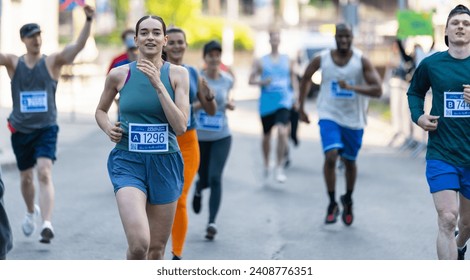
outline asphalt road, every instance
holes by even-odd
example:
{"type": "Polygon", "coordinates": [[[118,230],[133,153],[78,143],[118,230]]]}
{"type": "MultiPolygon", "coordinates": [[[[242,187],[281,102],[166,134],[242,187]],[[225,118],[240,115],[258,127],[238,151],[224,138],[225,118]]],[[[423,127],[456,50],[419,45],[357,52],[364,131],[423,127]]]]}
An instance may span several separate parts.
{"type": "MultiPolygon", "coordinates": [[[[320,146],[313,102],[307,105],[312,116],[313,124],[300,126],[300,144],[298,148],[291,147],[291,165],[286,171],[289,180],[283,184],[272,182],[267,186],[263,186],[260,134],[260,124],[256,110],[256,100],[245,99],[237,102],[237,109],[229,114],[233,137],[233,143],[223,182],[223,199],[217,222],[219,232],[213,242],[208,242],[204,238],[208,215],[208,191],[203,193],[203,208],[199,215],[194,214],[191,208],[192,190],[188,199],[190,219],[186,245],[183,257],[187,260],[429,260],[435,259],[436,215],[424,176],[425,161],[421,156],[413,159],[410,154],[386,146],[393,133],[388,125],[371,117],[365,132],[364,143],[358,161],[358,180],[353,198],[355,219],[352,226],[346,227],[340,220],[335,224],[326,226],[323,222],[328,202],[322,175],[323,157],[320,146]]],[[[4,165],[3,178],[6,187],[5,202],[14,235],[14,247],[7,257],[12,260],[121,260],[125,258],[126,242],[106,168],[107,156],[113,145],[99,129],[91,115],[81,115],[73,120],[63,115],[59,118],[61,129],[59,136],[58,159],[53,168],[56,199],[53,221],[56,237],[50,245],[38,243],[38,233],[28,238],[22,234],[21,225],[25,210],[19,188],[19,175],[14,165],[4,165]]],[[[338,170],[337,193],[342,194],[345,188],[342,173],[338,170]]],[[[170,244],[167,248],[167,259],[171,258],[170,244]]]]}

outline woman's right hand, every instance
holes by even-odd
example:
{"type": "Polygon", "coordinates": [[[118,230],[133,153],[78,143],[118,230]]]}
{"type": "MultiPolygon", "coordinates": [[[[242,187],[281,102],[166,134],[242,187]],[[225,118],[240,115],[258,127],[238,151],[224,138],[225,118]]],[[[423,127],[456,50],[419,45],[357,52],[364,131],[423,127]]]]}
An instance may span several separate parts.
{"type": "Polygon", "coordinates": [[[115,122],[114,126],[110,126],[106,133],[109,137],[112,142],[117,143],[121,141],[123,131],[121,127],[120,129],[120,122],[115,122]]]}

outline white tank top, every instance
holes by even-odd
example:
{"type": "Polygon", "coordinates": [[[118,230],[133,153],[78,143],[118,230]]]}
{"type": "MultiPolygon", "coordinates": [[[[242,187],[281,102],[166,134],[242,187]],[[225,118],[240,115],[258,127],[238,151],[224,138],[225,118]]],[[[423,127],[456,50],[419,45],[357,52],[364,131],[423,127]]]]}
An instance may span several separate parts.
{"type": "Polygon", "coordinates": [[[362,65],[362,54],[358,49],[353,49],[353,55],[345,66],[339,66],[334,63],[331,54],[331,50],[326,50],[321,53],[321,59],[322,81],[319,94],[317,101],[317,110],[319,119],[331,120],[344,127],[352,129],[363,129],[367,121],[367,113],[369,97],[352,91],[341,89],[338,85],[338,80],[344,80],[351,85],[364,84],[362,65]]]}

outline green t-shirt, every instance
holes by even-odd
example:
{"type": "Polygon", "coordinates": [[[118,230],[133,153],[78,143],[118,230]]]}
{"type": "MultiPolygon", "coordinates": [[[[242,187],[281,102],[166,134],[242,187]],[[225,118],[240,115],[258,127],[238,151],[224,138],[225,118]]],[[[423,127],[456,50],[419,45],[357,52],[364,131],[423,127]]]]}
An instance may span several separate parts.
{"type": "Polygon", "coordinates": [[[441,160],[460,167],[470,167],[470,105],[463,101],[463,84],[470,84],[470,57],[463,59],[455,59],[446,51],[436,53],[424,59],[419,65],[414,74],[409,88],[407,93],[409,105],[413,122],[417,123],[418,118],[424,113],[424,99],[429,88],[432,88],[432,106],[430,114],[435,116],[439,116],[437,130],[429,132],[426,159],[441,160]]]}

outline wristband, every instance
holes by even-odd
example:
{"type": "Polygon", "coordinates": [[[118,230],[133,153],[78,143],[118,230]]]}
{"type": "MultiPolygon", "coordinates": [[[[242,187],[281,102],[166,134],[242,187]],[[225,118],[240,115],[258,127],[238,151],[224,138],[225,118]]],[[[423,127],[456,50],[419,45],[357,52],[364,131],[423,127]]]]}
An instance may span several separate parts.
{"type": "Polygon", "coordinates": [[[206,96],[205,99],[210,102],[211,101],[215,99],[215,95],[211,95],[210,97],[206,96]]]}
{"type": "Polygon", "coordinates": [[[87,16],[86,19],[86,21],[90,22],[91,20],[92,22],[92,17],[91,16],[87,16]]]}

